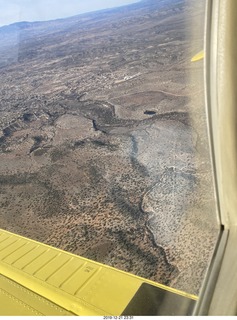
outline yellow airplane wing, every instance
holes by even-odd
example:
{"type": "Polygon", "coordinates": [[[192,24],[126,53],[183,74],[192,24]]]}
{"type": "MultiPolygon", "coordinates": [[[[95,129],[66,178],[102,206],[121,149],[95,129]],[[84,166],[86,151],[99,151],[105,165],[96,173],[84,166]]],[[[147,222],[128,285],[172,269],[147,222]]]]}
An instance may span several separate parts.
{"type": "Polygon", "coordinates": [[[204,57],[204,51],[203,50],[201,51],[194,56],[192,57],[191,62],[195,62],[203,59],[204,57]]]}
{"type": "Polygon", "coordinates": [[[127,315],[182,315],[191,314],[197,299],[196,296],[153,282],[119,270],[46,245],[23,237],[0,229],[0,315],[80,315],[84,316],[127,315]]]}

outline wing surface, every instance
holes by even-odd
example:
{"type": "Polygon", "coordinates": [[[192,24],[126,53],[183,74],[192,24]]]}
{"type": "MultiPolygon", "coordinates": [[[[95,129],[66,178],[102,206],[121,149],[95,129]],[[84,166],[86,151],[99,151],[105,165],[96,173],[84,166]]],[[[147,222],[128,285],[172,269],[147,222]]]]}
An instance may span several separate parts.
{"type": "Polygon", "coordinates": [[[126,315],[131,314],[135,315],[178,314],[191,314],[197,297],[193,295],[159,284],[84,258],[49,246],[0,229],[0,298],[1,302],[0,315],[88,315],[92,316],[103,315],[126,315]]]}
{"type": "Polygon", "coordinates": [[[195,62],[203,59],[204,57],[204,51],[203,50],[199,52],[194,56],[192,57],[191,62],[195,62]]]}

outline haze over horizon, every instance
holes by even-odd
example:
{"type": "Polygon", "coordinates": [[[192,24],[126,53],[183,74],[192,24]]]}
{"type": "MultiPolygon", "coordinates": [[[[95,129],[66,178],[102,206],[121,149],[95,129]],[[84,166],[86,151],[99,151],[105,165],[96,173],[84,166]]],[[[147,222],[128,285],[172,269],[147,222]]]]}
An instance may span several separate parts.
{"type": "Polygon", "coordinates": [[[0,0],[0,26],[8,25],[16,22],[27,21],[33,22],[34,21],[44,21],[56,19],[69,17],[74,15],[110,8],[117,7],[134,3],[140,0],[88,0],[87,1],[83,0],[80,1],[76,0],[58,1],[60,0],[36,0],[33,2],[30,0],[8,0],[7,2],[4,0],[0,0]],[[60,2],[60,6],[58,5],[60,2]]]}

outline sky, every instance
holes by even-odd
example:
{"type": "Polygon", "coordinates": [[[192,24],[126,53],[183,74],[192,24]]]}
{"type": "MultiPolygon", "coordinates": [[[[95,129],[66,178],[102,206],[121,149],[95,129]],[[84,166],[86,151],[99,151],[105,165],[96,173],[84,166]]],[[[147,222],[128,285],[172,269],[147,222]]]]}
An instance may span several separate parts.
{"type": "Polygon", "coordinates": [[[0,0],[0,26],[7,25],[15,22],[24,21],[39,21],[48,20],[67,17],[75,15],[82,13],[93,11],[120,6],[136,2],[139,0],[0,0]]]}

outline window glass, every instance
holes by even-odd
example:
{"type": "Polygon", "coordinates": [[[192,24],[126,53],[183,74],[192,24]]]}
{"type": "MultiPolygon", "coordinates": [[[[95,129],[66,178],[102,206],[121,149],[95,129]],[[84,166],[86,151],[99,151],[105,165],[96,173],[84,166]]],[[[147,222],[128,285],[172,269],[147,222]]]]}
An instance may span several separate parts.
{"type": "Polygon", "coordinates": [[[97,8],[94,1],[81,2],[80,6],[68,0],[65,8],[58,8],[58,1],[7,1],[0,0],[2,8],[0,34],[0,124],[1,128],[0,145],[0,227],[74,253],[193,294],[198,293],[211,258],[219,231],[209,150],[205,109],[202,59],[191,62],[192,57],[204,48],[204,33],[205,1],[165,0],[161,1],[145,0],[137,2],[127,1],[114,1],[113,8],[104,1],[97,8]],[[93,9],[102,11],[85,12],[93,9]]]}

